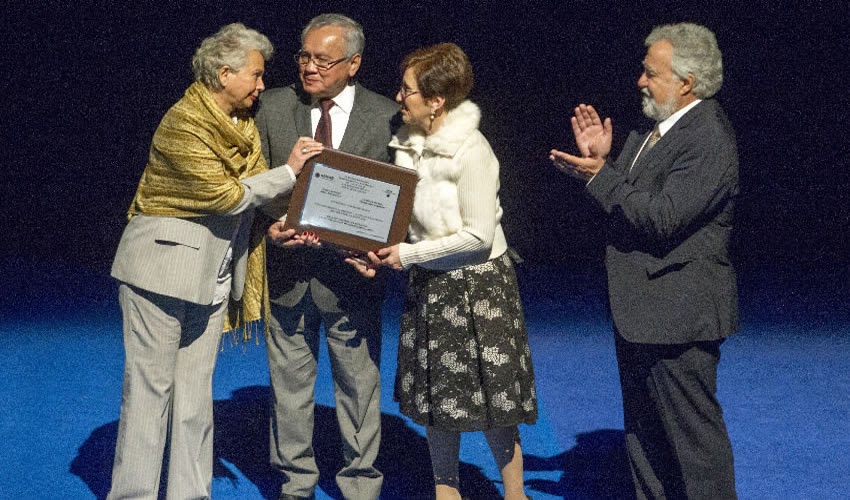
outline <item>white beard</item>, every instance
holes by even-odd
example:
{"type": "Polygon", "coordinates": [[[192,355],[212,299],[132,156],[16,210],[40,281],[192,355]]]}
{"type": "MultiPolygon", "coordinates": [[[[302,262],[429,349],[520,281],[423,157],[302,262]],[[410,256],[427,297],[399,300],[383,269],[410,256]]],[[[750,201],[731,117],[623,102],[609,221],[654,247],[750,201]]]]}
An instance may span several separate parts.
{"type": "Polygon", "coordinates": [[[664,102],[660,104],[656,103],[649,93],[648,89],[644,88],[641,90],[642,96],[642,111],[647,117],[658,122],[665,120],[675,113],[676,109],[675,108],[676,105],[675,96],[672,96],[664,102]]]}

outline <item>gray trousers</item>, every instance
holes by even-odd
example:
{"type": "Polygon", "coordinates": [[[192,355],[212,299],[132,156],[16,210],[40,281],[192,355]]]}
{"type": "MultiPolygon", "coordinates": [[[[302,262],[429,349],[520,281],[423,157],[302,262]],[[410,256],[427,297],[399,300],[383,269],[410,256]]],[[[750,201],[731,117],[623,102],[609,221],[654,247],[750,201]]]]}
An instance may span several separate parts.
{"type": "Polygon", "coordinates": [[[121,283],[119,290],[119,300],[122,308],[125,361],[121,409],[111,487],[108,499],[157,499],[166,438],[170,435],[167,500],[210,498],[211,492],[213,452],[213,420],[212,379],[227,304],[203,306],[151,293],[121,283]]]}
{"type": "MultiPolygon", "coordinates": [[[[379,367],[381,336],[380,315],[382,303],[363,304],[363,307],[343,310],[333,292],[314,280],[311,287],[296,304],[282,305],[280,301],[272,301],[271,332],[267,347],[272,393],[270,445],[271,465],[283,473],[285,481],[280,492],[300,497],[312,497],[319,475],[313,451],[314,397],[319,348],[320,324],[324,322],[333,379],[336,413],[342,441],[343,468],[336,474],[336,482],[345,498],[361,500],[378,499],[384,476],[373,465],[378,453],[380,441],[380,376],[379,367]]],[[[351,307],[359,299],[355,295],[346,304],[351,307]]]]}

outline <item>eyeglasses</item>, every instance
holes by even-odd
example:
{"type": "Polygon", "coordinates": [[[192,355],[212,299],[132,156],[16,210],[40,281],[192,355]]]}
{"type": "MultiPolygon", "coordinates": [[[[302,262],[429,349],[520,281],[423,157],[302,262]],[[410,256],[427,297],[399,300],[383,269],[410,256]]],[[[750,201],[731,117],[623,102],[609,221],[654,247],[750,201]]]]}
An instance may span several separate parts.
{"type": "Polygon", "coordinates": [[[318,58],[305,51],[300,51],[293,56],[296,63],[302,66],[307,66],[311,60],[319,71],[327,71],[340,62],[350,59],[351,56],[342,58],[335,60],[329,60],[322,58],[318,58]]]}
{"type": "Polygon", "coordinates": [[[407,87],[403,86],[399,89],[399,93],[403,101],[408,97],[419,93],[419,91],[406,88],[407,87]]]}

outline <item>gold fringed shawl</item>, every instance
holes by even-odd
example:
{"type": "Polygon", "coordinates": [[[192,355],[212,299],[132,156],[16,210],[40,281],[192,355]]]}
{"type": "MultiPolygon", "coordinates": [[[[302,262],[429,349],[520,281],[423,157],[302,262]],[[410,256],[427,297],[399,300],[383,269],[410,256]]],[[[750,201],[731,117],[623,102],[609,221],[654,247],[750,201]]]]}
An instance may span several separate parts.
{"type": "MultiPolygon", "coordinates": [[[[128,219],[137,214],[178,217],[193,217],[223,214],[237,205],[243,196],[244,188],[239,180],[268,170],[261,152],[259,134],[252,118],[240,117],[236,123],[218,107],[211,93],[203,84],[196,82],[188,88],[183,97],[166,113],[154,135],[149,153],[149,159],[128,212],[128,219]]],[[[256,219],[251,229],[244,294],[240,303],[230,299],[224,331],[243,329],[243,339],[248,341],[252,329],[260,319],[266,319],[269,309],[269,302],[265,260],[265,231],[262,222],[256,219]]]]}

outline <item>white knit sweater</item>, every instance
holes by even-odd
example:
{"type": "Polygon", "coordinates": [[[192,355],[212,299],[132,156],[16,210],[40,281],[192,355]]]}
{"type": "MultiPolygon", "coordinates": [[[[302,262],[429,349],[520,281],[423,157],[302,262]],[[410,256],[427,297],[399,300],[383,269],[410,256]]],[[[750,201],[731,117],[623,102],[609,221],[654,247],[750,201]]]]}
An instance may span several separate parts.
{"type": "Polygon", "coordinates": [[[395,163],[400,166],[417,170],[418,178],[409,233],[411,243],[401,243],[400,258],[404,268],[416,265],[435,270],[449,270],[480,263],[506,252],[507,244],[500,223],[502,212],[498,197],[499,183],[499,164],[488,142],[478,130],[480,110],[473,102],[465,101],[448,113],[439,129],[433,134],[426,136],[416,129],[404,125],[389,145],[396,150],[395,163]]]}

